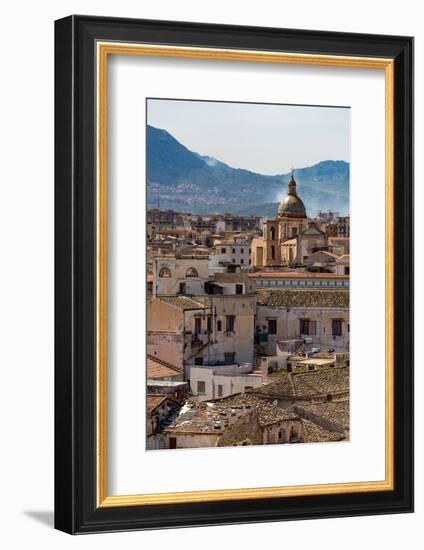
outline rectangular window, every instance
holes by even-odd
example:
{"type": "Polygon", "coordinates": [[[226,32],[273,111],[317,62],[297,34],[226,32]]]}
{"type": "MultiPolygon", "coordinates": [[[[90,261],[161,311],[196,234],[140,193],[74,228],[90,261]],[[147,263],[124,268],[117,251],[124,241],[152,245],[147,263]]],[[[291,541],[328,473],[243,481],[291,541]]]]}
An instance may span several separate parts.
{"type": "Polygon", "coordinates": [[[237,252],[236,251],[235,248],[232,248],[232,252],[233,254],[237,252]]]}
{"type": "Polygon", "coordinates": [[[201,332],[201,317],[195,317],[195,336],[199,335],[201,332]]]}
{"type": "Polygon", "coordinates": [[[186,292],[186,283],[179,283],[179,294],[185,294],[186,292]]]}
{"type": "Polygon", "coordinates": [[[222,322],[223,321],[219,320],[217,322],[217,331],[220,332],[222,331],[222,322]]]}
{"type": "Polygon", "coordinates": [[[303,335],[308,335],[309,333],[309,319],[300,319],[300,334],[303,335]]]}
{"type": "Polygon", "coordinates": [[[234,364],[235,360],[235,352],[224,352],[224,360],[225,364],[229,365],[234,364]]]}
{"type": "Polygon", "coordinates": [[[350,275],[350,267],[345,267],[344,270],[344,274],[346,275],[350,275]]]}
{"type": "Polygon", "coordinates": [[[243,294],[243,285],[241,284],[236,284],[235,288],[236,290],[236,294],[243,294]]]}
{"type": "Polygon", "coordinates": [[[242,247],[240,250],[241,255],[242,254],[244,253],[244,249],[242,247]]]}
{"type": "Polygon", "coordinates": [[[277,319],[268,319],[268,334],[271,335],[276,335],[277,333],[277,319]]]}
{"type": "Polygon", "coordinates": [[[234,332],[235,320],[235,316],[233,315],[227,315],[226,318],[226,331],[227,333],[234,332]]]}
{"type": "Polygon", "coordinates": [[[200,394],[204,394],[206,393],[205,382],[203,381],[198,381],[197,384],[197,393],[200,394]]]}
{"type": "Polygon", "coordinates": [[[196,357],[195,360],[195,365],[202,366],[203,364],[203,357],[196,357]]]}
{"type": "Polygon", "coordinates": [[[244,264],[244,259],[241,259],[240,262],[242,264],[244,264]]]}
{"type": "Polygon", "coordinates": [[[300,334],[305,335],[316,335],[317,329],[316,321],[313,321],[309,319],[300,319],[300,334]]]}
{"type": "Polygon", "coordinates": [[[223,395],[223,387],[222,385],[218,385],[217,388],[217,393],[218,397],[222,397],[223,395]]]}
{"type": "Polygon", "coordinates": [[[333,319],[332,322],[332,335],[335,336],[342,336],[342,320],[340,319],[333,319]]]}
{"type": "Polygon", "coordinates": [[[213,316],[209,315],[207,317],[207,332],[210,333],[212,332],[212,317],[213,316]]]}
{"type": "Polygon", "coordinates": [[[221,248],[221,253],[225,254],[226,252],[226,248],[221,248]]]}

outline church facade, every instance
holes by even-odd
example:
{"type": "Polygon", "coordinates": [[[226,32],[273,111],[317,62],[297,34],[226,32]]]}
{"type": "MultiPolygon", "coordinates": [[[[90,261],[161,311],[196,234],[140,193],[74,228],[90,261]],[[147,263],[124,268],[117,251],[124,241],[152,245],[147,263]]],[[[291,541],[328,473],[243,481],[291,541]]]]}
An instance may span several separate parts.
{"type": "Polygon", "coordinates": [[[297,194],[296,183],[293,173],[288,184],[288,195],[281,200],[276,218],[266,220],[263,225],[263,237],[252,240],[252,267],[268,267],[286,265],[302,264],[307,256],[317,251],[326,249],[328,245],[326,234],[313,225],[309,224],[305,207],[303,202],[297,194]]]}

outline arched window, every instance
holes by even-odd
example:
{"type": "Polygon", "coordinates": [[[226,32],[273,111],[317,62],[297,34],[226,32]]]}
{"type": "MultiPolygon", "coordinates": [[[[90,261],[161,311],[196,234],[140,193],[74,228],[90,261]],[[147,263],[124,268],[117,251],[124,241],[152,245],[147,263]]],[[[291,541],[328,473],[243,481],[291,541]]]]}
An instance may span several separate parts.
{"type": "Polygon", "coordinates": [[[275,248],[273,244],[271,247],[271,259],[274,260],[275,258],[275,248]]]}
{"type": "Polygon", "coordinates": [[[170,278],[171,276],[171,272],[167,267],[163,267],[160,269],[159,276],[159,277],[170,278]]]}
{"type": "Polygon", "coordinates": [[[192,267],[191,267],[187,270],[186,275],[186,277],[198,277],[198,273],[196,269],[192,267]]]}
{"type": "Polygon", "coordinates": [[[275,229],[276,228],[272,227],[270,229],[270,240],[275,240],[275,229]]]}

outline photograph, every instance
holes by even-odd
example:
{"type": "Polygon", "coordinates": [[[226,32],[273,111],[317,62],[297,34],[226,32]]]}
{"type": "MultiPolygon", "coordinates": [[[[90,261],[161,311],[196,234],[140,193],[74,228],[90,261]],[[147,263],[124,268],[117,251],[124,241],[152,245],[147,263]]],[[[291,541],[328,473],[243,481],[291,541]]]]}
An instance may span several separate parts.
{"type": "Polygon", "coordinates": [[[146,186],[146,374],[145,382],[146,416],[146,450],[164,450],[240,446],[315,443],[344,443],[349,440],[350,416],[350,306],[350,187],[351,109],[347,106],[300,105],[162,98],[146,98],[146,180],[139,183],[146,186]]]}

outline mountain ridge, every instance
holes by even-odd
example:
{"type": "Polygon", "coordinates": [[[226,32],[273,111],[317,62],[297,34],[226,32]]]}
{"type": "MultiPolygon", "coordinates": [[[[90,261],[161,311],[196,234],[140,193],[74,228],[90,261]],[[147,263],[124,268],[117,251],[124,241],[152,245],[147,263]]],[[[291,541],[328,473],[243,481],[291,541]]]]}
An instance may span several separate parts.
{"type": "MultiPolygon", "coordinates": [[[[260,211],[270,211],[270,205],[278,205],[279,200],[285,195],[290,174],[264,175],[240,168],[234,168],[214,158],[191,151],[165,130],[147,125],[147,197],[148,207],[157,207],[159,197],[161,207],[198,213],[248,212],[253,209],[252,214],[261,215],[260,211]]],[[[325,160],[311,166],[295,169],[295,178],[298,184],[298,193],[304,202],[309,216],[314,216],[317,209],[334,210],[342,214],[348,212],[349,194],[349,163],[341,160],[325,160]]]]}

